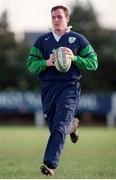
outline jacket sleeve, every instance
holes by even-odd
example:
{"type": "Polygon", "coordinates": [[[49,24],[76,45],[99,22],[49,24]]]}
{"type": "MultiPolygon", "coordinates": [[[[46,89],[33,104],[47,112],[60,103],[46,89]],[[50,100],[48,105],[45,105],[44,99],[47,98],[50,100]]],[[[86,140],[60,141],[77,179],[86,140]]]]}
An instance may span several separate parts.
{"type": "Polygon", "coordinates": [[[35,43],[35,44],[31,49],[29,56],[27,60],[27,67],[30,72],[35,73],[39,73],[43,71],[47,68],[47,64],[45,59],[43,57],[42,53],[39,49],[36,44],[38,43],[35,43]]]}
{"type": "Polygon", "coordinates": [[[80,50],[79,55],[75,56],[74,55],[73,63],[77,66],[82,69],[89,70],[96,70],[98,66],[97,54],[95,52],[93,48],[84,37],[80,44],[80,50]],[[85,43],[85,47],[84,45],[85,43]]]}

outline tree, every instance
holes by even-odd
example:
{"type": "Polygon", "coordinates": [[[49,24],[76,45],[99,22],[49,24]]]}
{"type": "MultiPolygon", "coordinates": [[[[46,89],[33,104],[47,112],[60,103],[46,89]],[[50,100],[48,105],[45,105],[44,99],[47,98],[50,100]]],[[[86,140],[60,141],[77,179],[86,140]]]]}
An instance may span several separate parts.
{"type": "Polygon", "coordinates": [[[6,31],[8,31],[9,28],[8,23],[8,15],[7,11],[4,11],[1,16],[0,19],[0,30],[3,30],[3,32],[6,31]]]}
{"type": "Polygon", "coordinates": [[[28,43],[21,41],[23,42],[18,42],[16,41],[14,32],[11,32],[9,26],[8,17],[8,13],[9,12],[5,11],[1,14],[0,19],[0,90],[28,90],[26,89],[34,90],[37,86],[37,79],[33,78],[35,77],[31,75],[27,72],[26,65],[26,63],[29,52],[30,46],[29,48],[28,43]]]}
{"type": "Polygon", "coordinates": [[[7,86],[7,83],[8,85],[9,81],[11,81],[12,72],[11,70],[9,74],[9,71],[13,62],[15,58],[15,50],[16,44],[15,37],[13,32],[10,32],[8,22],[8,15],[6,11],[4,11],[1,16],[0,19],[0,82],[1,86],[0,88],[2,89],[7,86]]]}

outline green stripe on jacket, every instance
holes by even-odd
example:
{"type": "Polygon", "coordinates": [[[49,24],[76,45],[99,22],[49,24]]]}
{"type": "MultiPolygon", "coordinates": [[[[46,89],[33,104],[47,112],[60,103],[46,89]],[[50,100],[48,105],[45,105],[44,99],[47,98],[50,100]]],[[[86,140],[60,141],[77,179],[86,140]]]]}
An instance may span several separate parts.
{"type": "Polygon", "coordinates": [[[44,59],[42,54],[40,50],[38,48],[34,47],[32,47],[30,53],[30,54],[27,61],[27,67],[29,71],[35,73],[39,73],[43,71],[47,68],[46,60],[44,59]]]}
{"type": "Polygon", "coordinates": [[[92,46],[90,44],[88,45],[80,51],[80,56],[74,56],[73,63],[77,66],[82,69],[91,70],[96,70],[98,66],[97,54],[95,52],[92,46]]]}

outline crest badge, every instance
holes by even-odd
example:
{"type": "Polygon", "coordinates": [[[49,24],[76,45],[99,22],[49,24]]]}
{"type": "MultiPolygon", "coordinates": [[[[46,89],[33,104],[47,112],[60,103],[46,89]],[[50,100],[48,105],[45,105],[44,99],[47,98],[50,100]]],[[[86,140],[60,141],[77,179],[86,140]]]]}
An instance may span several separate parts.
{"type": "Polygon", "coordinates": [[[76,37],[69,37],[69,39],[68,40],[70,44],[74,43],[76,39],[76,37]]]}

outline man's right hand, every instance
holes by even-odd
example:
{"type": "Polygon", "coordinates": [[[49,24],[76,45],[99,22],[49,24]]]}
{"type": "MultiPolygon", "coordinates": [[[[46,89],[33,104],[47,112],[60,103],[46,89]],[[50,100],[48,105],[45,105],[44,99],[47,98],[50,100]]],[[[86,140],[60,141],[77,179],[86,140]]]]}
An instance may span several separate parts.
{"type": "Polygon", "coordinates": [[[49,59],[47,61],[47,66],[55,66],[54,62],[56,61],[56,53],[52,53],[54,54],[51,54],[49,59]]]}

